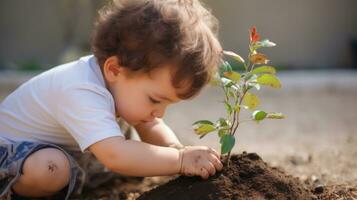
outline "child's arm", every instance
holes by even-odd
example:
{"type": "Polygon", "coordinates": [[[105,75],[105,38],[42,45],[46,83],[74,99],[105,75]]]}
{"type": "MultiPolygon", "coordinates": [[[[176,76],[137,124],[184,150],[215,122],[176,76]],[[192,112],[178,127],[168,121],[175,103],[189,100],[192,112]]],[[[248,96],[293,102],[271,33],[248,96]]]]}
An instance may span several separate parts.
{"type": "Polygon", "coordinates": [[[180,173],[180,165],[179,150],[172,148],[156,146],[138,141],[131,140],[127,140],[123,137],[111,137],[98,142],[90,146],[89,149],[96,157],[96,158],[108,168],[113,171],[124,175],[133,176],[149,176],[172,175],[180,173]]]}
{"type": "Polygon", "coordinates": [[[223,166],[220,160],[220,156],[215,150],[208,147],[200,146],[194,146],[186,147],[180,150],[173,148],[157,146],[138,141],[130,140],[125,140],[124,137],[110,137],[94,144],[89,147],[89,150],[95,155],[98,160],[108,168],[113,171],[120,174],[132,176],[158,176],[179,174],[200,176],[207,179],[209,175],[214,175],[217,170],[221,170],[223,166]]]}
{"type": "Polygon", "coordinates": [[[161,146],[169,147],[182,148],[183,146],[178,139],[175,134],[165,123],[162,119],[158,118],[156,118],[153,122],[143,123],[136,126],[135,127],[142,141],[147,143],[156,145],[161,146]]]}

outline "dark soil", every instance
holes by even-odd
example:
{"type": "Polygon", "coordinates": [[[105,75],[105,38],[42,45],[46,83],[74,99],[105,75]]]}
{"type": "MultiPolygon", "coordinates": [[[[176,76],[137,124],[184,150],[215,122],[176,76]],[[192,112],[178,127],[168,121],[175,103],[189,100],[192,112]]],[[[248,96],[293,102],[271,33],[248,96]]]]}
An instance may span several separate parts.
{"type": "Polygon", "coordinates": [[[268,166],[256,153],[242,153],[244,154],[234,155],[231,158],[231,162],[229,167],[225,166],[223,171],[218,173],[207,180],[203,180],[199,177],[186,177],[182,176],[141,195],[138,199],[141,200],[153,200],[167,199],[174,200],[178,199],[203,200],[249,199],[295,199],[293,200],[301,199],[306,200],[314,197],[310,190],[305,187],[298,179],[286,174],[277,168],[268,166]]]}

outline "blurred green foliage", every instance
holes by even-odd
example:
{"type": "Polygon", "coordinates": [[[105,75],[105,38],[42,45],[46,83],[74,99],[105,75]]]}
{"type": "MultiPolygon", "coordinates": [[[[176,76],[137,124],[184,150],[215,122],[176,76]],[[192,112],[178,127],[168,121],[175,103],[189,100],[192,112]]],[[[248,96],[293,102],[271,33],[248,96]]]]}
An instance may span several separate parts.
{"type": "Polygon", "coordinates": [[[40,71],[45,69],[44,66],[41,65],[38,61],[34,60],[28,60],[26,61],[20,62],[16,64],[17,66],[17,70],[26,71],[40,71]]]}

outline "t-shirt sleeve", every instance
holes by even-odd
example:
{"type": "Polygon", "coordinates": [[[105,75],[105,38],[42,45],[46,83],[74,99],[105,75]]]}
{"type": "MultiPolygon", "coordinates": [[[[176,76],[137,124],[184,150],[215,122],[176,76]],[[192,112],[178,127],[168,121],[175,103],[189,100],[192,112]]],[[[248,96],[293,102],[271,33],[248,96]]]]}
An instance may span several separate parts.
{"type": "Polygon", "coordinates": [[[98,85],[84,84],[79,86],[72,86],[61,91],[59,91],[56,97],[55,114],[58,121],[73,137],[79,145],[80,149],[84,151],[91,145],[99,141],[110,137],[119,136],[124,136],[115,118],[115,110],[113,98],[110,93],[103,88],[96,86],[98,85]]]}

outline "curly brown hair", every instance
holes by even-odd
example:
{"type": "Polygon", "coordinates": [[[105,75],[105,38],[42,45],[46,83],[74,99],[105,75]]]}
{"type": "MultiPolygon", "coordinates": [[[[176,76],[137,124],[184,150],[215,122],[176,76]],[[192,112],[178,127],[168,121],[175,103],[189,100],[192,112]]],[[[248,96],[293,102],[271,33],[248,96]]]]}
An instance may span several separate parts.
{"type": "Polygon", "coordinates": [[[94,31],[92,37],[92,50],[101,68],[109,56],[118,56],[119,64],[133,71],[137,71],[142,70],[148,72],[155,68],[168,64],[176,66],[172,79],[172,83],[175,88],[179,88],[184,84],[190,86],[184,92],[177,95],[183,99],[187,99],[198,93],[209,81],[212,77],[221,59],[222,53],[222,48],[217,38],[218,32],[218,21],[202,3],[197,0],[115,0],[110,2],[100,10],[94,31]]]}

